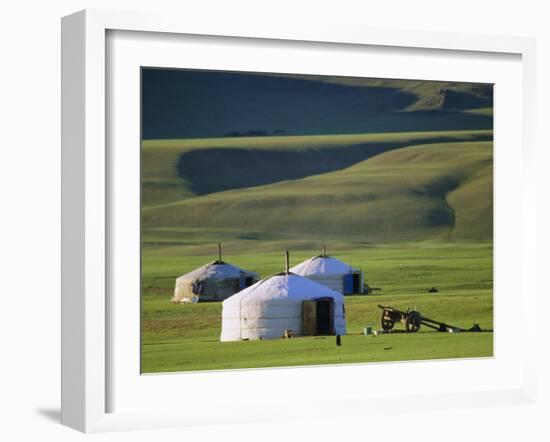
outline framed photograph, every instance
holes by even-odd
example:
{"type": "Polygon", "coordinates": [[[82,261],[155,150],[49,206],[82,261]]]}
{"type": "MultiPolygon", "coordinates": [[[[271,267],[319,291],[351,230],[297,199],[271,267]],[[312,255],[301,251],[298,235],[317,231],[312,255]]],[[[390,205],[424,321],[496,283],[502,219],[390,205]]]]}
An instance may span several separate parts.
{"type": "Polygon", "coordinates": [[[532,180],[526,172],[533,158],[534,41],[520,38],[386,31],[310,25],[298,28],[235,23],[220,24],[105,11],[85,11],[63,18],[63,133],[62,422],[81,431],[100,431],[291,418],[298,412],[312,415],[393,412],[396,398],[407,408],[455,408],[506,403],[529,403],[534,400],[534,333],[535,279],[525,257],[535,249],[532,180]]]}

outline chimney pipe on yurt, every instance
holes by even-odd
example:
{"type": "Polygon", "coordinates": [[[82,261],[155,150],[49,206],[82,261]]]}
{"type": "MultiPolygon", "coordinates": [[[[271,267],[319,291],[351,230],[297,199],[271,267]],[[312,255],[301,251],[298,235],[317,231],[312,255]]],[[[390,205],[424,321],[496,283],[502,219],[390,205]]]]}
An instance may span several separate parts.
{"type": "Polygon", "coordinates": [[[289,275],[290,271],[289,260],[289,251],[286,251],[285,254],[285,271],[286,275],[289,275]]]}
{"type": "Polygon", "coordinates": [[[326,248],[324,245],[322,248],[322,257],[325,258],[326,256],[326,248]]]}
{"type": "Polygon", "coordinates": [[[222,248],[221,243],[218,243],[218,262],[221,263],[222,261],[222,248]]]}

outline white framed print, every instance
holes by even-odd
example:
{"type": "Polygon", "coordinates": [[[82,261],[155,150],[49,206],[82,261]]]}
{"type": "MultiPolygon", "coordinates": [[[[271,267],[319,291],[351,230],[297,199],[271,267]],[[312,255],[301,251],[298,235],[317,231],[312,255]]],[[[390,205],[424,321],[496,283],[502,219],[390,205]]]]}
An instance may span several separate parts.
{"type": "Polygon", "coordinates": [[[530,172],[534,161],[534,40],[523,38],[409,31],[397,32],[322,24],[262,26],[247,22],[209,23],[203,20],[90,10],[64,17],[62,24],[62,175],[62,423],[85,432],[252,422],[326,416],[534,403],[536,394],[535,322],[531,313],[536,304],[535,178],[530,172]],[[521,333],[508,324],[522,323],[521,333]]]}

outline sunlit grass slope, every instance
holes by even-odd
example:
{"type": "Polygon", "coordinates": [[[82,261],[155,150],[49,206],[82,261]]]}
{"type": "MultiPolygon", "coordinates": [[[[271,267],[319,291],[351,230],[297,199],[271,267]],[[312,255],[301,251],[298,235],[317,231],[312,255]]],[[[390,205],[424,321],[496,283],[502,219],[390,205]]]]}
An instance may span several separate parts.
{"type": "Polygon", "coordinates": [[[361,235],[372,240],[389,240],[441,238],[492,239],[492,142],[467,142],[418,145],[394,150],[373,157],[342,170],[268,185],[215,193],[142,209],[143,227],[175,227],[182,226],[198,228],[231,229],[243,231],[285,232],[310,234],[314,232],[327,237],[343,233],[361,235]]]}
{"type": "Polygon", "coordinates": [[[224,190],[261,185],[333,171],[353,165],[382,152],[414,144],[488,140],[492,139],[492,131],[456,131],[452,132],[411,132],[378,134],[303,136],[162,140],[145,140],[142,144],[142,203],[144,207],[179,201],[200,194],[205,194],[224,190]]]}

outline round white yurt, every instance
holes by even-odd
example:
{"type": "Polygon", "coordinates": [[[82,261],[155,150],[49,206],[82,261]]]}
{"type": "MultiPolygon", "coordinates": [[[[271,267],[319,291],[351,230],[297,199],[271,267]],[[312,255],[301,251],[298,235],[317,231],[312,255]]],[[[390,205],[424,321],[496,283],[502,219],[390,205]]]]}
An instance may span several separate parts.
{"type": "Polygon", "coordinates": [[[222,322],[221,341],[228,341],[282,338],[290,330],[294,336],[307,335],[345,335],[346,329],[344,299],[343,295],[311,280],[295,274],[285,272],[262,280],[223,301],[222,306],[222,322]]]}
{"type": "Polygon", "coordinates": [[[243,289],[252,285],[260,279],[256,273],[242,269],[221,260],[221,246],[219,246],[219,259],[198,268],[177,278],[176,280],[174,293],[171,302],[176,303],[195,303],[201,301],[222,301],[243,289]]]}
{"type": "Polygon", "coordinates": [[[362,271],[333,257],[327,256],[323,247],[323,253],[306,260],[290,269],[291,272],[307,278],[329,287],[329,288],[345,295],[363,293],[363,275],[362,271]]]}

